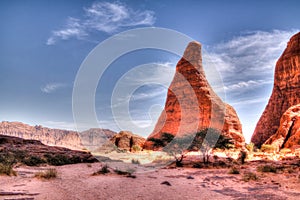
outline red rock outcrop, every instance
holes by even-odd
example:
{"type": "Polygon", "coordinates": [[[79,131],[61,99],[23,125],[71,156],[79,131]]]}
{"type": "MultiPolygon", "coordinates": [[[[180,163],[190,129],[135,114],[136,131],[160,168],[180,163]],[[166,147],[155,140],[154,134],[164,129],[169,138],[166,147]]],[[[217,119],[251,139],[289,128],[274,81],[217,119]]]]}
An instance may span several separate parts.
{"type": "Polygon", "coordinates": [[[145,142],[145,138],[142,137],[132,133],[133,132],[125,131],[121,131],[121,132],[113,136],[110,141],[116,146],[120,149],[131,151],[135,151],[135,148],[140,148],[141,150],[145,142]],[[135,146],[137,147],[134,147],[135,146]]]}
{"type": "Polygon", "coordinates": [[[47,163],[51,165],[59,165],[79,163],[86,162],[84,163],[93,162],[97,162],[99,161],[88,152],[71,150],[63,147],[52,146],[48,146],[43,144],[39,141],[35,140],[26,140],[21,138],[9,136],[0,135],[0,158],[4,159],[7,162],[13,162],[12,164],[18,163],[23,163],[27,165],[33,165],[47,163]],[[12,159],[12,156],[16,158],[17,160],[12,159]],[[7,161],[7,155],[9,155],[9,159],[7,161]]]}
{"type": "Polygon", "coordinates": [[[282,116],[280,121],[280,125],[276,133],[269,138],[265,143],[265,144],[269,144],[277,148],[277,150],[281,149],[282,148],[290,148],[297,145],[300,145],[300,104],[297,104],[297,105],[290,107],[282,116]]]}
{"type": "Polygon", "coordinates": [[[102,141],[107,141],[116,133],[112,131],[105,129],[91,129],[83,132],[79,134],[75,131],[55,129],[52,129],[40,126],[32,126],[18,122],[0,122],[0,135],[4,135],[17,137],[25,139],[29,139],[41,141],[44,144],[52,146],[57,146],[64,147],[76,150],[81,150],[89,147],[95,145],[101,146],[104,142],[102,141]]]}
{"type": "Polygon", "coordinates": [[[149,137],[144,146],[145,149],[153,149],[153,143],[148,139],[151,138],[161,138],[163,133],[169,133],[175,136],[180,136],[194,133],[205,128],[214,128],[220,130],[224,136],[225,135],[233,139],[237,148],[244,146],[244,138],[242,132],[242,126],[234,109],[229,105],[223,102],[212,89],[207,80],[202,65],[201,44],[197,42],[190,42],[187,47],[182,58],[178,61],[176,68],[176,72],[168,91],[165,107],[152,133],[149,137]]]}
{"type": "Polygon", "coordinates": [[[273,89],[272,94],[266,107],[260,119],[257,124],[253,135],[251,140],[255,145],[259,147],[269,138],[276,133],[280,125],[280,119],[286,110],[292,106],[300,103],[300,32],[291,38],[288,43],[287,47],[279,59],[276,64],[274,80],[274,85],[273,89]]]}

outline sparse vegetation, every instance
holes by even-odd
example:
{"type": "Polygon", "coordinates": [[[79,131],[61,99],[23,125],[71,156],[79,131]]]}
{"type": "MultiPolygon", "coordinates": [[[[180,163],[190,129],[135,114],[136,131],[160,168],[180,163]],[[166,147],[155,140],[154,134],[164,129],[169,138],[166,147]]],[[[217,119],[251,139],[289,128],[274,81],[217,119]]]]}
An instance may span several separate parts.
{"type": "Polygon", "coordinates": [[[209,162],[210,152],[212,149],[228,149],[233,148],[234,145],[232,139],[222,135],[220,131],[212,128],[206,128],[196,134],[194,139],[191,144],[189,148],[190,151],[200,150],[202,154],[203,163],[207,163],[209,162]]]}
{"type": "Polygon", "coordinates": [[[280,150],[280,153],[285,154],[291,153],[292,151],[293,150],[286,148],[284,148],[280,150]]]}
{"type": "Polygon", "coordinates": [[[10,176],[12,175],[15,176],[18,174],[13,170],[13,166],[9,164],[6,164],[0,163],[0,175],[3,175],[1,174],[10,176]]]}
{"type": "Polygon", "coordinates": [[[47,163],[51,165],[58,166],[69,164],[73,164],[78,163],[80,162],[80,158],[75,156],[76,157],[68,157],[64,155],[59,154],[55,155],[48,154],[44,155],[45,158],[47,163]]]}
{"type": "Polygon", "coordinates": [[[149,138],[149,141],[153,142],[154,149],[155,148],[159,148],[164,147],[168,144],[173,140],[175,136],[169,133],[162,133],[162,134],[161,138],[149,138]]]}
{"type": "Polygon", "coordinates": [[[142,150],[140,146],[136,145],[133,145],[132,148],[133,153],[134,152],[138,152],[142,150]]]}
{"type": "Polygon", "coordinates": [[[257,181],[259,179],[257,175],[255,173],[251,172],[247,172],[243,175],[242,180],[246,182],[253,180],[253,181],[257,181]]]}
{"type": "Polygon", "coordinates": [[[264,166],[259,166],[257,167],[257,171],[262,172],[278,173],[277,172],[277,168],[275,166],[269,165],[262,165],[264,166]]]}
{"type": "Polygon", "coordinates": [[[108,165],[104,165],[103,167],[102,165],[102,168],[96,172],[95,172],[91,175],[98,175],[110,173],[110,171],[108,165]]]}
{"type": "Polygon", "coordinates": [[[246,145],[246,149],[250,152],[253,152],[255,148],[255,144],[251,142],[252,143],[250,143],[246,145]]]}
{"type": "Polygon", "coordinates": [[[228,173],[231,174],[240,174],[240,172],[238,168],[234,167],[232,167],[229,171],[228,173]]]}
{"type": "Polygon", "coordinates": [[[263,144],[260,149],[262,152],[273,153],[276,151],[276,147],[272,146],[274,145],[263,144]]]}
{"type": "Polygon", "coordinates": [[[48,179],[52,179],[57,177],[57,170],[55,168],[51,168],[45,171],[37,172],[35,175],[35,177],[39,178],[48,179]]]}
{"type": "Polygon", "coordinates": [[[136,178],[136,176],[132,174],[136,171],[133,169],[127,169],[126,171],[118,169],[114,169],[114,172],[119,175],[123,175],[127,177],[134,178],[136,178]]]}
{"type": "Polygon", "coordinates": [[[136,164],[139,165],[140,163],[141,162],[137,159],[132,159],[131,162],[132,164],[136,164]]]}
{"type": "Polygon", "coordinates": [[[40,166],[38,165],[42,164],[47,162],[43,159],[39,157],[35,156],[30,156],[25,158],[24,157],[23,163],[29,166],[40,166]]]}
{"type": "Polygon", "coordinates": [[[247,152],[242,150],[243,151],[240,151],[238,159],[239,160],[241,164],[245,164],[245,161],[247,157],[247,152]]]}

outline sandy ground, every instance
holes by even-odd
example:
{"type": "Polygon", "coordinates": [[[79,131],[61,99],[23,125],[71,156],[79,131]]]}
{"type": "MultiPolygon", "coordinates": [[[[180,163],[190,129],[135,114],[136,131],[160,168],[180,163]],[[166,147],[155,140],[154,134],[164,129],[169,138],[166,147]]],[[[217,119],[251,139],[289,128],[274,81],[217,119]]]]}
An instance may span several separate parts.
{"type": "MultiPolygon", "coordinates": [[[[134,174],[137,178],[131,178],[112,173],[104,175],[91,176],[92,174],[101,168],[103,164],[98,163],[92,164],[78,164],[55,167],[58,172],[58,177],[50,180],[35,178],[34,174],[39,171],[50,168],[46,166],[42,167],[33,167],[21,166],[15,169],[19,176],[0,176],[0,199],[16,199],[20,200],[41,199],[59,199],[64,200],[85,199],[89,200],[98,199],[104,199],[119,200],[128,199],[155,200],[193,199],[197,200],[202,199],[220,199],[224,200],[229,199],[270,199],[274,200],[289,199],[300,199],[300,181],[298,171],[290,174],[282,173],[275,174],[267,173],[257,174],[261,178],[257,181],[246,182],[242,180],[242,173],[236,175],[228,174],[229,169],[202,169],[188,168],[158,169],[148,172],[144,172],[143,167],[135,165],[136,171],[134,174]],[[160,184],[165,181],[169,182],[171,185],[160,184]]],[[[251,165],[243,166],[242,171],[253,170],[251,165]]]]}

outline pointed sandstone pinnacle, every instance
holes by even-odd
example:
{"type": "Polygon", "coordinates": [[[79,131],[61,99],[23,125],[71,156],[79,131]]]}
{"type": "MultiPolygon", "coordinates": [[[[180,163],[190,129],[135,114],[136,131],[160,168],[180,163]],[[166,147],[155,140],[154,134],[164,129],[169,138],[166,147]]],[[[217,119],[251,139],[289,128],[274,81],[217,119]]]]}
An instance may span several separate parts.
{"type": "Polygon", "coordinates": [[[292,37],[288,43],[287,47],[279,59],[276,64],[274,79],[274,85],[273,89],[272,94],[266,107],[260,119],[257,124],[253,135],[251,140],[256,146],[260,147],[269,138],[276,133],[280,125],[280,119],[287,109],[292,106],[300,103],[300,32],[292,37]]]}
{"type": "Polygon", "coordinates": [[[177,64],[175,75],[169,87],[165,104],[165,108],[162,112],[152,133],[148,138],[144,145],[144,149],[154,149],[153,144],[149,139],[150,138],[161,138],[163,133],[169,133],[175,136],[180,136],[195,133],[206,128],[212,128],[220,130],[222,134],[233,139],[236,147],[240,147],[244,146],[244,137],[243,137],[241,124],[235,111],[231,106],[223,102],[212,89],[207,80],[202,65],[201,44],[195,41],[189,43],[182,57],[177,64]]]}

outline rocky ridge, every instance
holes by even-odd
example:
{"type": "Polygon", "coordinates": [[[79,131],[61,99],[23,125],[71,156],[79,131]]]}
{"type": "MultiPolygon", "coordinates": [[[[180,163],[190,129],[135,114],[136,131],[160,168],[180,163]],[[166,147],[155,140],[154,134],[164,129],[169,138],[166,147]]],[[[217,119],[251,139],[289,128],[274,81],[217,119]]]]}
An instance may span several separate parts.
{"type": "MultiPolygon", "coordinates": [[[[86,131],[80,133],[80,135],[75,131],[66,130],[54,129],[43,127],[39,125],[35,126],[31,126],[20,122],[7,122],[3,121],[5,122],[0,122],[0,135],[4,135],[17,137],[25,139],[37,140],[42,142],[43,144],[53,146],[57,146],[64,147],[76,150],[81,150],[86,148],[90,144],[95,144],[104,140],[110,139],[116,133],[107,129],[90,129],[86,131]]],[[[103,143],[98,143],[96,144],[101,145],[103,143]]]]}

